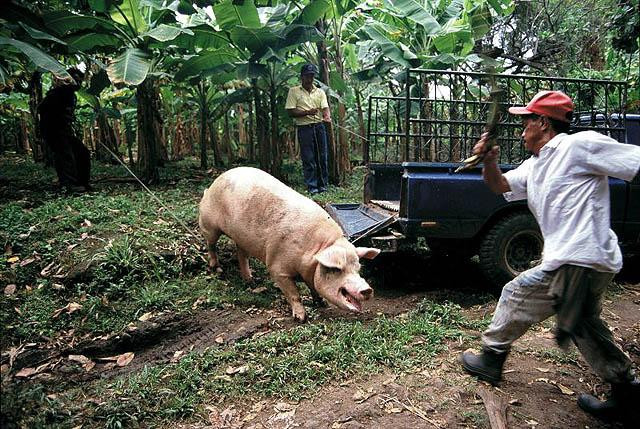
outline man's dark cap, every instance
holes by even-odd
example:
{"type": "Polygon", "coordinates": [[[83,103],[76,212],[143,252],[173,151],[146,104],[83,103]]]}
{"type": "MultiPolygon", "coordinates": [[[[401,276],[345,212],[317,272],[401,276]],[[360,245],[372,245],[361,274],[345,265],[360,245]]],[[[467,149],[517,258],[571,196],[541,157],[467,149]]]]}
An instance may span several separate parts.
{"type": "Polygon", "coordinates": [[[303,64],[301,71],[301,75],[314,74],[318,74],[318,68],[313,64],[305,64],[304,66],[303,64]]]}

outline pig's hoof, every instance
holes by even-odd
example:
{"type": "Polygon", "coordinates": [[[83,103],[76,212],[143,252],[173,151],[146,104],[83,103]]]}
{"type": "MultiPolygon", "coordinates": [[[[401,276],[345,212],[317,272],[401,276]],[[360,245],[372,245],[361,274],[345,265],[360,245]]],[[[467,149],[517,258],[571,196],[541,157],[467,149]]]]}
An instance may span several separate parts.
{"type": "Polygon", "coordinates": [[[303,323],[305,322],[307,317],[305,312],[303,310],[301,313],[297,312],[294,311],[293,314],[294,320],[299,323],[303,323]]]}

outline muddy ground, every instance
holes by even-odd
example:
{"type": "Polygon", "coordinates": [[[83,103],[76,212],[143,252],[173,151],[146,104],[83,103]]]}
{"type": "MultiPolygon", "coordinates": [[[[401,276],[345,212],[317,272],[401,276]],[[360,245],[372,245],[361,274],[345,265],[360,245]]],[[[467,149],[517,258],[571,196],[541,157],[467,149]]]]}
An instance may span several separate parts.
{"type": "MultiPolygon", "coordinates": [[[[605,424],[583,413],[576,405],[576,395],[581,392],[592,392],[602,397],[609,390],[590,370],[574,349],[564,355],[554,344],[551,322],[547,322],[534,328],[516,343],[506,365],[504,380],[498,388],[479,382],[462,371],[457,359],[464,350],[479,347],[479,332],[468,332],[473,339],[450,343],[427,367],[415,368],[405,373],[386,372],[362,378],[346,380],[323,387],[308,398],[296,403],[249,399],[208,406],[206,415],[196,415],[179,428],[345,428],[426,428],[491,427],[480,394],[483,389],[504,400],[510,428],[596,428],[619,427],[605,424]]],[[[57,377],[75,378],[79,382],[101,377],[111,377],[137,371],[146,365],[168,364],[182,350],[196,351],[260,334],[294,326],[287,305],[283,302],[272,309],[234,308],[201,311],[195,317],[181,318],[173,314],[160,315],[147,322],[141,322],[123,335],[62,347],[57,350],[28,350],[20,355],[14,364],[16,368],[34,366],[58,355],[81,354],[90,358],[130,351],[136,352],[136,358],[127,367],[119,368],[101,362],[90,372],[79,373],[62,364],[52,373],[53,383],[57,377]]],[[[496,302],[496,292],[483,283],[476,263],[417,259],[410,255],[383,256],[375,265],[367,267],[368,275],[375,279],[376,297],[360,315],[352,315],[330,308],[319,309],[316,321],[328,318],[355,318],[365,321],[383,314],[398,317],[411,310],[426,297],[437,302],[452,301],[462,306],[465,316],[471,319],[490,317],[496,302]],[[451,273],[464,273],[456,277],[451,273]]],[[[617,280],[606,301],[603,316],[612,329],[616,338],[638,366],[640,362],[640,287],[636,274],[626,271],[617,280]]]]}

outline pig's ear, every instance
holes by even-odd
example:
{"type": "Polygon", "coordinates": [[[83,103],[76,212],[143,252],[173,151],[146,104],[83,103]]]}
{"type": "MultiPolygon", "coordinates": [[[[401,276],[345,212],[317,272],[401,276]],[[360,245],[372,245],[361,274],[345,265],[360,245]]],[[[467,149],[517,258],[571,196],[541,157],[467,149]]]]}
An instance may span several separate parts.
{"type": "Polygon", "coordinates": [[[333,268],[342,269],[346,264],[346,253],[343,247],[337,246],[331,246],[314,255],[314,258],[322,265],[328,268],[333,268]]]}
{"type": "Polygon", "coordinates": [[[360,247],[356,247],[356,252],[359,258],[372,259],[376,257],[381,251],[380,249],[372,248],[360,247]]]}

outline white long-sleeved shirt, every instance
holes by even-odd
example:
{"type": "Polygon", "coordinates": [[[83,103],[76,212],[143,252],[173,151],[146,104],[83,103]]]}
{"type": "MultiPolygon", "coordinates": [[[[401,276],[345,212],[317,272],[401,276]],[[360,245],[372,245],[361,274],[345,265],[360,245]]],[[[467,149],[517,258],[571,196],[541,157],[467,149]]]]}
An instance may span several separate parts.
{"type": "Polygon", "coordinates": [[[622,257],[616,234],[610,228],[610,200],[608,176],[630,181],[640,170],[640,147],[617,142],[611,138],[593,131],[586,131],[570,135],[562,134],[557,135],[544,145],[537,156],[533,156],[523,162],[519,167],[503,174],[512,190],[502,195],[509,201],[527,199],[528,206],[540,226],[544,241],[542,269],[548,271],[554,270],[565,264],[569,264],[587,267],[603,272],[618,272],[622,267],[622,257]]]}

